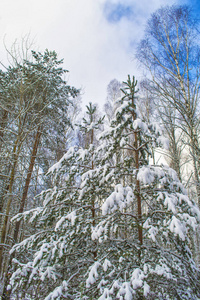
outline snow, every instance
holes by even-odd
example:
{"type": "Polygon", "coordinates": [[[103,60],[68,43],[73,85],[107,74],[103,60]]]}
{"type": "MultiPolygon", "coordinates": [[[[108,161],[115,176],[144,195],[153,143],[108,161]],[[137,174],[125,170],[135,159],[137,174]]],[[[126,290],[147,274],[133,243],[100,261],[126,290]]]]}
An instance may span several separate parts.
{"type": "Polygon", "coordinates": [[[101,222],[101,223],[97,225],[97,226],[92,229],[92,234],[91,236],[92,240],[98,239],[100,238],[100,241],[98,242],[102,242],[101,236],[105,231],[106,233],[107,228],[106,230],[106,226],[103,225],[105,225],[104,222],[101,222]]]}
{"type": "Polygon", "coordinates": [[[128,107],[128,102],[127,104],[124,100],[124,102],[120,104],[120,106],[116,109],[115,114],[117,117],[117,114],[121,114],[123,111],[124,110],[128,107]]]}
{"type": "Polygon", "coordinates": [[[162,185],[168,182],[169,178],[167,177],[171,177],[175,183],[179,182],[176,172],[174,171],[170,168],[166,166],[165,167],[159,166],[154,166],[148,165],[150,166],[143,166],[138,170],[137,179],[142,183],[145,185],[150,185],[156,180],[158,180],[162,185]]]}
{"type": "Polygon", "coordinates": [[[138,268],[136,268],[133,272],[131,278],[131,283],[133,287],[133,289],[136,289],[142,287],[143,284],[144,274],[142,270],[138,268]]]}
{"type": "Polygon", "coordinates": [[[109,267],[111,267],[111,264],[109,260],[107,259],[106,258],[102,266],[104,271],[106,272],[109,267]]]}
{"type": "Polygon", "coordinates": [[[42,258],[44,253],[48,253],[49,251],[50,244],[48,243],[43,243],[39,251],[36,252],[34,256],[35,256],[34,260],[33,261],[33,266],[35,266],[39,263],[42,258]]]}
{"type": "Polygon", "coordinates": [[[119,184],[115,186],[115,190],[106,200],[102,206],[102,214],[105,215],[109,213],[111,213],[117,210],[118,209],[121,211],[134,200],[134,195],[132,189],[129,187],[124,187],[120,184],[119,184]]]}
{"type": "Polygon", "coordinates": [[[70,221],[71,221],[71,225],[74,226],[76,218],[77,218],[76,213],[76,211],[74,211],[72,212],[65,217],[70,221]]]}
{"type": "Polygon", "coordinates": [[[178,200],[176,196],[174,195],[170,195],[166,193],[165,192],[166,197],[165,195],[164,205],[169,209],[167,210],[172,211],[173,214],[177,214],[176,206],[178,202],[178,200]]]}
{"type": "Polygon", "coordinates": [[[32,214],[32,216],[29,220],[30,223],[33,222],[36,217],[43,211],[43,207],[37,207],[28,211],[26,211],[22,213],[20,213],[14,216],[11,220],[11,222],[14,222],[19,221],[24,218],[25,219],[32,214]]]}
{"type": "Polygon", "coordinates": [[[11,254],[15,251],[19,251],[24,248],[26,248],[30,244],[36,239],[36,235],[37,234],[33,235],[27,238],[26,239],[19,243],[14,245],[11,249],[9,253],[11,254]]]}
{"type": "Polygon", "coordinates": [[[114,175],[114,173],[115,171],[113,167],[110,171],[110,166],[107,164],[106,163],[103,167],[97,168],[96,169],[96,174],[97,176],[100,175],[100,179],[101,178],[99,182],[99,185],[103,185],[106,182],[110,180],[114,175]]]}
{"type": "Polygon", "coordinates": [[[57,222],[55,227],[55,231],[57,231],[63,223],[64,222],[66,221],[66,216],[62,216],[58,222],[57,222]]]}
{"type": "Polygon", "coordinates": [[[86,287],[90,287],[90,285],[94,283],[97,279],[98,278],[98,274],[97,269],[99,268],[100,264],[98,261],[94,263],[90,270],[89,275],[86,281],[86,287]]]}
{"type": "Polygon", "coordinates": [[[120,141],[120,147],[122,147],[126,145],[127,143],[126,139],[123,137],[122,137],[120,141]]]}
{"type": "Polygon", "coordinates": [[[75,147],[70,147],[69,149],[60,160],[51,167],[49,169],[47,173],[47,174],[54,173],[54,172],[59,170],[61,167],[63,162],[68,160],[72,158],[74,155],[75,151],[75,147]]]}
{"type": "Polygon", "coordinates": [[[131,287],[129,282],[124,282],[120,288],[117,294],[117,298],[121,300],[132,300],[133,298],[133,293],[134,293],[132,288],[131,287]]]}
{"type": "Polygon", "coordinates": [[[43,208],[39,207],[38,207],[30,212],[32,212],[32,217],[29,219],[29,223],[32,223],[38,215],[39,214],[43,211],[43,208]]]}
{"type": "Polygon", "coordinates": [[[44,300],[54,300],[54,299],[58,300],[64,298],[61,296],[65,296],[66,299],[66,295],[65,294],[67,290],[67,286],[68,286],[67,282],[64,280],[62,283],[62,285],[55,288],[53,292],[51,292],[47,297],[46,296],[44,300]]]}
{"type": "Polygon", "coordinates": [[[102,296],[100,296],[98,300],[113,300],[113,298],[108,295],[110,294],[108,289],[106,288],[105,288],[102,296]]]}
{"type": "Polygon", "coordinates": [[[191,226],[194,231],[196,230],[197,226],[197,221],[195,217],[191,217],[188,213],[183,213],[181,217],[182,217],[182,218],[186,223],[187,225],[191,226]]]}
{"type": "Polygon", "coordinates": [[[86,184],[88,179],[91,179],[93,176],[94,171],[92,170],[90,170],[86,172],[82,175],[82,182],[80,188],[83,188],[86,184]]]}
{"type": "Polygon", "coordinates": [[[170,178],[175,182],[179,182],[179,180],[177,174],[175,170],[169,167],[168,168],[166,167],[168,173],[170,178]]]}
{"type": "Polygon", "coordinates": [[[163,149],[168,150],[169,148],[169,140],[163,136],[159,136],[157,139],[157,142],[163,149]]]}
{"type": "Polygon", "coordinates": [[[148,130],[147,124],[140,119],[138,117],[135,121],[134,119],[133,126],[133,127],[135,130],[139,129],[143,131],[143,133],[146,133],[148,130]]]}
{"type": "Polygon", "coordinates": [[[146,298],[149,293],[150,291],[150,286],[145,282],[144,281],[143,292],[143,293],[146,298]]]}
{"type": "Polygon", "coordinates": [[[154,182],[155,178],[155,172],[152,171],[149,167],[143,166],[144,167],[140,168],[137,175],[137,179],[141,182],[146,185],[151,183],[154,182]]]}
{"type": "Polygon", "coordinates": [[[124,259],[122,256],[119,258],[119,263],[122,263],[124,259]]]}
{"type": "Polygon", "coordinates": [[[200,211],[198,207],[196,206],[198,205],[194,205],[192,206],[191,206],[190,210],[191,212],[195,217],[198,222],[200,222],[200,211]]]}
{"type": "MultiPolygon", "coordinates": [[[[30,283],[36,274],[37,276],[39,272],[38,273],[38,268],[37,267],[33,267],[31,271],[31,273],[29,277],[29,281],[28,282],[30,283]]],[[[24,274],[25,276],[27,275],[25,274],[24,274]]]]}
{"type": "Polygon", "coordinates": [[[158,232],[158,229],[152,225],[152,226],[149,227],[148,233],[148,237],[151,238],[155,243],[156,239],[156,236],[158,232]]]}
{"type": "MultiPolygon", "coordinates": [[[[57,192],[57,188],[56,186],[52,189],[48,189],[45,193],[45,198],[43,202],[43,205],[44,207],[47,206],[54,196],[54,194],[55,196],[57,192]]],[[[42,197],[44,193],[41,193],[41,197],[42,197]]]]}
{"type": "Polygon", "coordinates": [[[185,238],[186,230],[186,229],[183,223],[178,219],[174,216],[172,216],[172,219],[170,223],[169,228],[172,233],[174,233],[179,236],[181,240],[185,241],[186,237],[185,238]]]}
{"type": "Polygon", "coordinates": [[[66,248],[66,242],[65,241],[61,242],[60,240],[59,245],[59,258],[61,258],[62,257],[64,252],[66,248]]]}
{"type": "Polygon", "coordinates": [[[55,266],[51,267],[53,266],[47,266],[45,272],[41,272],[41,273],[40,277],[43,282],[46,278],[53,279],[55,282],[57,278],[55,271],[57,270],[55,270],[55,266]]]}
{"type": "Polygon", "coordinates": [[[87,149],[79,149],[78,153],[79,155],[79,159],[83,161],[85,160],[86,156],[88,156],[89,152],[87,149]]]}
{"type": "Polygon", "coordinates": [[[150,273],[156,274],[162,276],[164,276],[169,279],[172,279],[173,277],[171,273],[171,271],[169,267],[162,261],[161,260],[159,265],[158,263],[155,267],[155,269],[151,268],[149,268],[150,273]]]}
{"type": "Polygon", "coordinates": [[[72,212],[66,215],[67,216],[62,216],[58,222],[57,222],[55,227],[55,231],[58,231],[60,228],[62,226],[65,227],[67,226],[66,221],[67,220],[71,221],[71,225],[74,226],[76,218],[77,218],[76,213],[76,211],[72,211],[72,212]],[[63,224],[64,223],[66,224],[63,226],[63,224]]]}

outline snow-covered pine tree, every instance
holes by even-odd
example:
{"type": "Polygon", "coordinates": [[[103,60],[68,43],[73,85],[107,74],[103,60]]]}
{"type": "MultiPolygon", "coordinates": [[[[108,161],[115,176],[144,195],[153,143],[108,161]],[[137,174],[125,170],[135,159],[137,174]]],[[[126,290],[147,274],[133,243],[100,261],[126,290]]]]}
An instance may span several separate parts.
{"type": "Polygon", "coordinates": [[[197,224],[200,220],[200,212],[194,202],[188,198],[186,191],[180,182],[175,171],[166,166],[157,166],[149,164],[150,148],[163,145],[165,141],[159,128],[155,123],[149,124],[139,118],[137,109],[136,88],[137,82],[129,76],[124,89],[124,96],[109,129],[102,134],[102,141],[99,149],[104,155],[101,164],[106,170],[105,174],[99,172],[99,182],[108,182],[112,171],[112,186],[114,181],[113,191],[105,200],[101,207],[103,216],[93,230],[92,237],[94,241],[99,241],[99,248],[105,251],[99,251],[96,260],[89,268],[86,283],[88,299],[110,300],[119,299],[123,300],[140,299],[155,299],[192,300],[199,299],[200,288],[198,280],[199,274],[191,255],[189,233],[196,228],[197,224]],[[109,163],[115,158],[115,166],[109,163]]]}
{"type": "Polygon", "coordinates": [[[19,294],[21,298],[40,299],[50,300],[51,299],[84,299],[83,297],[85,286],[85,275],[89,267],[94,261],[97,255],[97,242],[91,239],[92,228],[95,226],[96,218],[96,211],[98,208],[97,186],[95,176],[93,176],[93,170],[96,165],[94,151],[95,137],[104,119],[96,117],[96,107],[90,103],[87,107],[87,116],[80,127],[83,133],[87,138],[87,147],[84,149],[77,146],[71,147],[61,160],[50,168],[49,172],[52,176],[53,188],[42,192],[38,197],[43,201],[43,206],[18,215],[13,219],[18,220],[22,217],[25,221],[29,220],[35,227],[37,233],[29,237],[20,243],[14,246],[11,252],[15,251],[15,257],[14,261],[15,269],[12,274],[9,288],[12,288],[12,294],[19,294]]]}

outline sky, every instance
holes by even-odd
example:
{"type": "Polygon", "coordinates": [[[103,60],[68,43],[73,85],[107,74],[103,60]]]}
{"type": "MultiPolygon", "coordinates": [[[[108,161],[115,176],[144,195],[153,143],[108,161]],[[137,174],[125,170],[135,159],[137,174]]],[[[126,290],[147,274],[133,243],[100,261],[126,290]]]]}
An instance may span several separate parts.
{"type": "Polygon", "coordinates": [[[116,79],[120,81],[125,81],[128,74],[136,76],[139,80],[142,76],[142,71],[139,67],[137,62],[134,58],[137,44],[143,36],[146,22],[154,11],[164,5],[181,4],[189,4],[198,11],[200,11],[200,0],[27,0],[0,0],[0,60],[4,65],[8,65],[5,45],[9,50],[15,41],[17,46],[29,36],[29,45],[31,49],[43,52],[45,49],[54,50],[58,53],[58,59],[64,58],[64,62],[63,67],[69,71],[67,78],[69,84],[82,89],[82,101],[84,105],[90,102],[97,103],[101,106],[104,104],[107,94],[107,86],[112,79],[116,79]]]}

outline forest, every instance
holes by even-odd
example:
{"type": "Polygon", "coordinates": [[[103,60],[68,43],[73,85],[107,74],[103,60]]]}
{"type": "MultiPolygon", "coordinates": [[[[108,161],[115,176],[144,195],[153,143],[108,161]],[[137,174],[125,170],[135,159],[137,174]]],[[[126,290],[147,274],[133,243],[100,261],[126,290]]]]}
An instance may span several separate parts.
{"type": "Polygon", "coordinates": [[[62,67],[63,59],[59,59],[55,51],[46,50],[42,52],[36,51],[24,41],[20,49],[13,46],[11,50],[6,49],[9,59],[9,66],[2,66],[0,70],[0,255],[0,299],[39,300],[67,299],[82,300],[166,300],[200,300],[200,95],[200,27],[190,7],[173,5],[160,8],[152,14],[146,25],[144,36],[137,46],[136,59],[145,76],[139,82],[133,74],[127,75],[123,82],[113,79],[107,84],[107,96],[102,110],[96,103],[90,102],[83,110],[81,103],[81,90],[68,84],[65,77],[69,71],[62,67]]]}

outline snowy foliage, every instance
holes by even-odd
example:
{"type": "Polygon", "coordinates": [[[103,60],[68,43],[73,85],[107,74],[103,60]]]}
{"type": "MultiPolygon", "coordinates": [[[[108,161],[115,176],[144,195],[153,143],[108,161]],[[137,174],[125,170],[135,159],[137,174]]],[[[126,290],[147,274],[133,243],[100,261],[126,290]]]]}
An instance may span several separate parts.
{"type": "Polygon", "coordinates": [[[16,270],[12,274],[10,282],[13,292],[26,287],[32,297],[37,294],[32,287],[36,287],[38,295],[44,299],[88,299],[113,300],[152,299],[194,300],[200,298],[198,278],[199,274],[191,255],[190,248],[190,236],[200,221],[200,212],[194,202],[188,198],[186,191],[179,181],[175,172],[170,167],[149,165],[149,158],[152,153],[152,147],[167,144],[158,125],[145,123],[137,114],[137,108],[135,102],[137,81],[129,79],[124,85],[124,96],[115,112],[115,117],[108,128],[102,133],[99,145],[94,148],[94,132],[102,122],[102,120],[93,125],[94,120],[92,115],[95,111],[92,106],[88,107],[89,121],[85,119],[81,129],[90,139],[91,143],[84,149],[77,147],[70,148],[60,161],[50,168],[49,173],[52,177],[54,187],[43,192],[39,196],[43,201],[43,206],[15,217],[35,222],[37,233],[14,246],[12,251],[18,253],[19,258],[15,259],[16,270]],[[20,256],[28,251],[32,258],[21,263],[20,256]],[[48,290],[43,289],[48,284],[48,290]]]}
{"type": "MultiPolygon", "coordinates": [[[[175,176],[174,171],[167,167],[161,167],[147,166],[145,176],[141,180],[141,188],[143,192],[142,198],[144,202],[143,207],[143,243],[142,247],[137,241],[137,219],[134,211],[132,207],[132,202],[135,198],[131,196],[131,201],[126,201],[125,191],[132,195],[137,192],[128,187],[116,186],[116,190],[107,198],[102,207],[102,213],[105,217],[93,230],[92,238],[97,239],[107,251],[107,259],[109,259],[109,269],[103,270],[103,261],[99,266],[96,262],[94,266],[98,266],[93,280],[97,290],[99,290],[100,299],[138,299],[142,295],[148,299],[158,299],[155,297],[160,297],[160,299],[180,299],[197,299],[198,288],[194,278],[197,270],[191,256],[188,246],[190,242],[188,234],[194,230],[200,220],[200,213],[195,203],[189,200],[183,187],[175,176]]],[[[144,165],[142,168],[144,173],[144,165]]]]}
{"type": "Polygon", "coordinates": [[[185,189],[179,181],[175,171],[166,166],[158,166],[148,165],[148,159],[151,154],[152,147],[158,146],[167,147],[167,141],[162,135],[162,131],[156,123],[150,124],[146,123],[137,116],[137,109],[135,103],[136,83],[129,78],[121,105],[116,111],[116,117],[112,122],[110,127],[102,135],[103,146],[100,146],[99,151],[104,151],[103,162],[106,166],[109,162],[114,165],[115,184],[112,191],[101,206],[102,216],[97,225],[93,228],[92,239],[99,241],[99,248],[104,250],[99,252],[98,259],[89,269],[87,282],[90,287],[90,295],[97,299],[129,299],[198,299],[199,295],[198,272],[189,250],[190,236],[200,221],[200,213],[195,203],[189,199],[185,189]],[[108,268],[104,269],[105,256],[109,263],[108,268]],[[141,212],[138,208],[141,204],[141,212]]]}
{"type": "MultiPolygon", "coordinates": [[[[90,264],[94,261],[96,250],[96,242],[92,240],[91,235],[92,229],[95,225],[96,211],[99,207],[95,190],[99,188],[95,183],[95,177],[98,173],[94,168],[94,144],[89,144],[87,149],[83,149],[77,146],[71,147],[61,159],[49,169],[48,174],[52,179],[53,187],[43,192],[37,196],[43,204],[41,207],[28,211],[13,218],[13,222],[22,219],[30,222],[35,226],[37,233],[24,240],[20,243],[15,245],[11,251],[18,259],[13,260],[16,268],[11,277],[10,284],[11,284],[13,293],[24,289],[27,296],[42,299],[63,299],[63,297],[70,299],[82,299],[82,292],[85,287],[84,277],[90,264]],[[26,260],[26,253],[28,253],[30,259],[26,260]],[[24,257],[23,263],[18,255],[24,257]],[[48,289],[44,289],[44,284],[48,285],[48,289]]],[[[94,128],[96,132],[103,119],[97,121],[95,126],[92,126],[90,130],[85,131],[93,140],[94,128]]],[[[88,122],[94,123],[91,117],[88,122]]]]}

